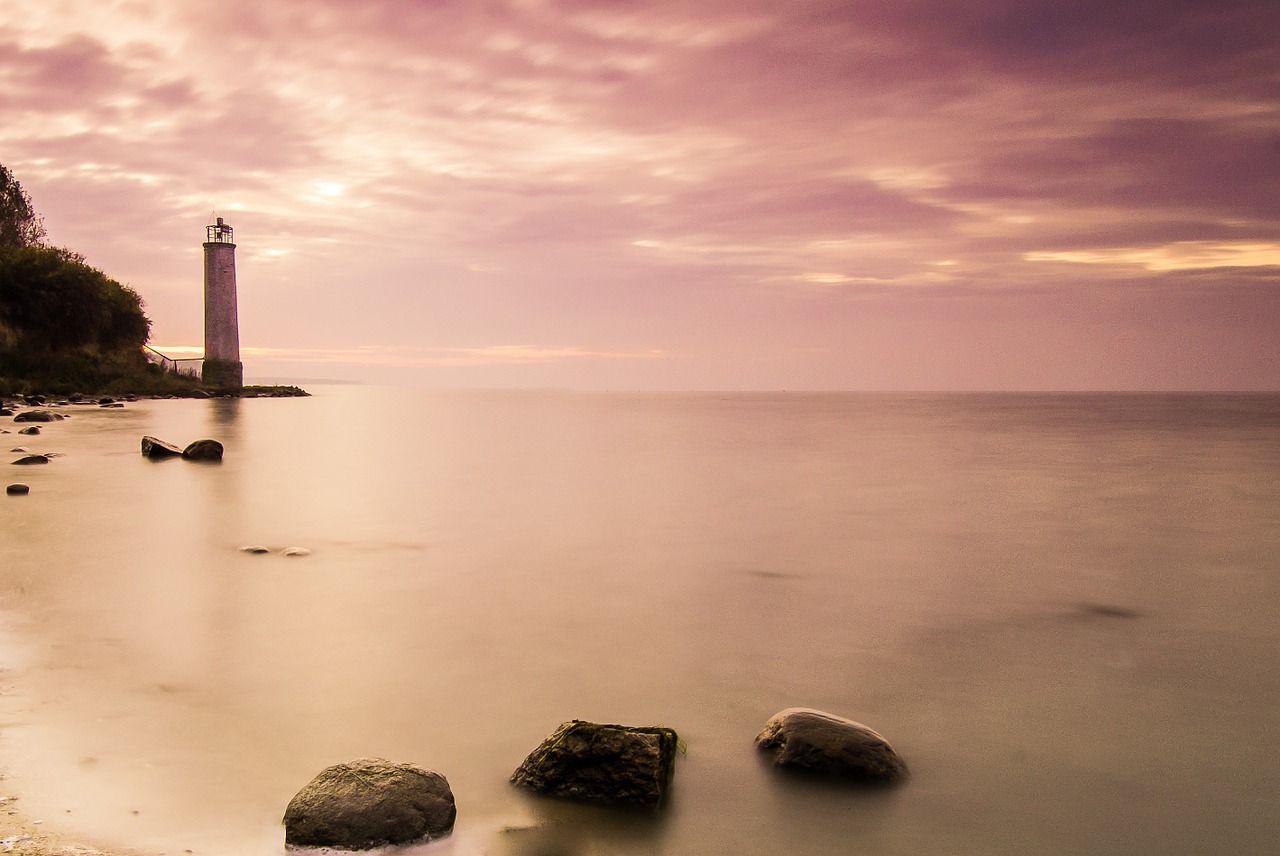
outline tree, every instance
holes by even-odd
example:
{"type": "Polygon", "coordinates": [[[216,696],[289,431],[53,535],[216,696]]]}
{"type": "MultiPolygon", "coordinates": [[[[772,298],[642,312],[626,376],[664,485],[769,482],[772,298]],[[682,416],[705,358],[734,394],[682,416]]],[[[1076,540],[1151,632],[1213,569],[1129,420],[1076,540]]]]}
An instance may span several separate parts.
{"type": "Polygon", "coordinates": [[[35,213],[30,199],[10,170],[0,163],[0,247],[31,247],[40,245],[46,234],[42,218],[35,213]]]}
{"type": "Polygon", "coordinates": [[[0,332],[10,348],[17,348],[29,354],[45,356],[77,350],[99,353],[138,351],[148,339],[150,326],[138,294],[85,263],[79,255],[63,248],[47,247],[0,247],[0,332]]]}

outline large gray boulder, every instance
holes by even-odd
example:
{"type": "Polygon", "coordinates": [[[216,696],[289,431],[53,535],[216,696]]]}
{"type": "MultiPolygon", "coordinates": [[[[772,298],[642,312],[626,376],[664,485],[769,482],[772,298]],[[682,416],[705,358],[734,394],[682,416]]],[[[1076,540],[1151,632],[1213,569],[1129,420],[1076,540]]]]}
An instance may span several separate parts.
{"type": "Polygon", "coordinates": [[[772,752],[776,766],[805,772],[882,784],[892,784],[904,780],[908,773],[905,762],[882,736],[867,726],[826,712],[805,708],[789,708],[774,715],[756,738],[756,744],[762,750],[772,752]]]}
{"type": "Polygon", "coordinates": [[[33,410],[24,412],[17,414],[14,418],[14,422],[36,422],[45,423],[62,420],[64,417],[60,414],[45,410],[33,410]]]}
{"type": "Polygon", "coordinates": [[[456,814],[455,800],[447,781],[441,774],[411,765],[394,763],[378,758],[366,758],[328,767],[297,793],[287,806],[283,819],[286,845],[298,847],[322,847],[346,850],[363,850],[392,845],[409,844],[446,836],[452,832],[456,814]]]}
{"type": "Polygon", "coordinates": [[[679,740],[674,729],[659,727],[627,727],[574,720],[564,723],[529,755],[511,777],[511,782],[542,794],[589,802],[647,808],[655,808],[661,804],[672,779],[679,740]]]}
{"type": "Polygon", "coordinates": [[[191,443],[181,452],[183,459],[198,461],[221,461],[223,457],[223,446],[220,442],[210,439],[201,439],[191,443]]]}
{"type": "Polygon", "coordinates": [[[182,450],[175,445],[151,436],[144,436],[141,441],[141,452],[143,456],[153,460],[177,457],[183,454],[182,450]]]}

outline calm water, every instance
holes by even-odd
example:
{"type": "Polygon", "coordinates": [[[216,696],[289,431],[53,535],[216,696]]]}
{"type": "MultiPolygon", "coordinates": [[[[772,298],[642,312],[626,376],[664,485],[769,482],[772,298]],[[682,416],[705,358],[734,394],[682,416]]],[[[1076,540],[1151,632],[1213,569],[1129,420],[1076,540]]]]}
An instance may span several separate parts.
{"type": "Polygon", "coordinates": [[[44,468],[10,468],[33,494],[0,498],[0,759],[27,815],[100,844],[244,856],[283,853],[280,816],[291,795],[325,765],[371,754],[435,768],[449,777],[460,807],[455,837],[422,852],[527,856],[607,854],[1272,854],[1280,835],[1280,396],[433,393],[319,386],[308,400],[138,402],[124,409],[77,408],[37,439],[6,434],[0,443],[66,454],[44,468]],[[568,718],[675,727],[687,744],[667,811],[653,819],[529,798],[505,783],[522,757],[568,718]],[[751,740],[771,713],[798,704],[849,716],[882,731],[908,759],[914,778],[895,791],[865,791],[780,779],[758,762],[751,740]],[[137,451],[144,433],[182,444],[207,435],[226,444],[223,465],[144,461],[137,451]],[[305,559],[241,554],[246,544],[312,549],[305,559]]]}

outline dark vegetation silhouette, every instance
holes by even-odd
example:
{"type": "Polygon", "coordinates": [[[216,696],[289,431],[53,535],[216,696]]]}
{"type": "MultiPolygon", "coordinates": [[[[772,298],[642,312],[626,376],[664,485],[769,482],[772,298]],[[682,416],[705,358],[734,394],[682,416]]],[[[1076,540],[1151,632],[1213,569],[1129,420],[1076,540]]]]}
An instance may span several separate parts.
{"type": "Polygon", "coordinates": [[[133,290],[86,263],[84,257],[70,249],[46,245],[43,220],[34,210],[30,198],[10,170],[0,163],[0,394],[43,392],[63,394],[71,392],[156,393],[189,389],[197,384],[193,379],[166,373],[147,361],[141,349],[149,339],[151,323],[144,311],[142,298],[133,290]]]}

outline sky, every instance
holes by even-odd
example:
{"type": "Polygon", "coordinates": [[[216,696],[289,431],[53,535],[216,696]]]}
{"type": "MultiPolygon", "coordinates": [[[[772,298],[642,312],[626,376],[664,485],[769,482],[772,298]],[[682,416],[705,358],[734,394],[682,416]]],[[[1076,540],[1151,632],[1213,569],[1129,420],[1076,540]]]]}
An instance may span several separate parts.
{"type": "Polygon", "coordinates": [[[153,345],[174,357],[202,351],[202,241],[214,212],[235,227],[242,354],[248,377],[331,378],[432,386],[674,390],[1280,390],[1280,5],[1270,0],[731,0],[481,0],[5,0],[0,15],[0,154],[44,217],[49,239],[141,293],[153,324],[153,345]]]}

